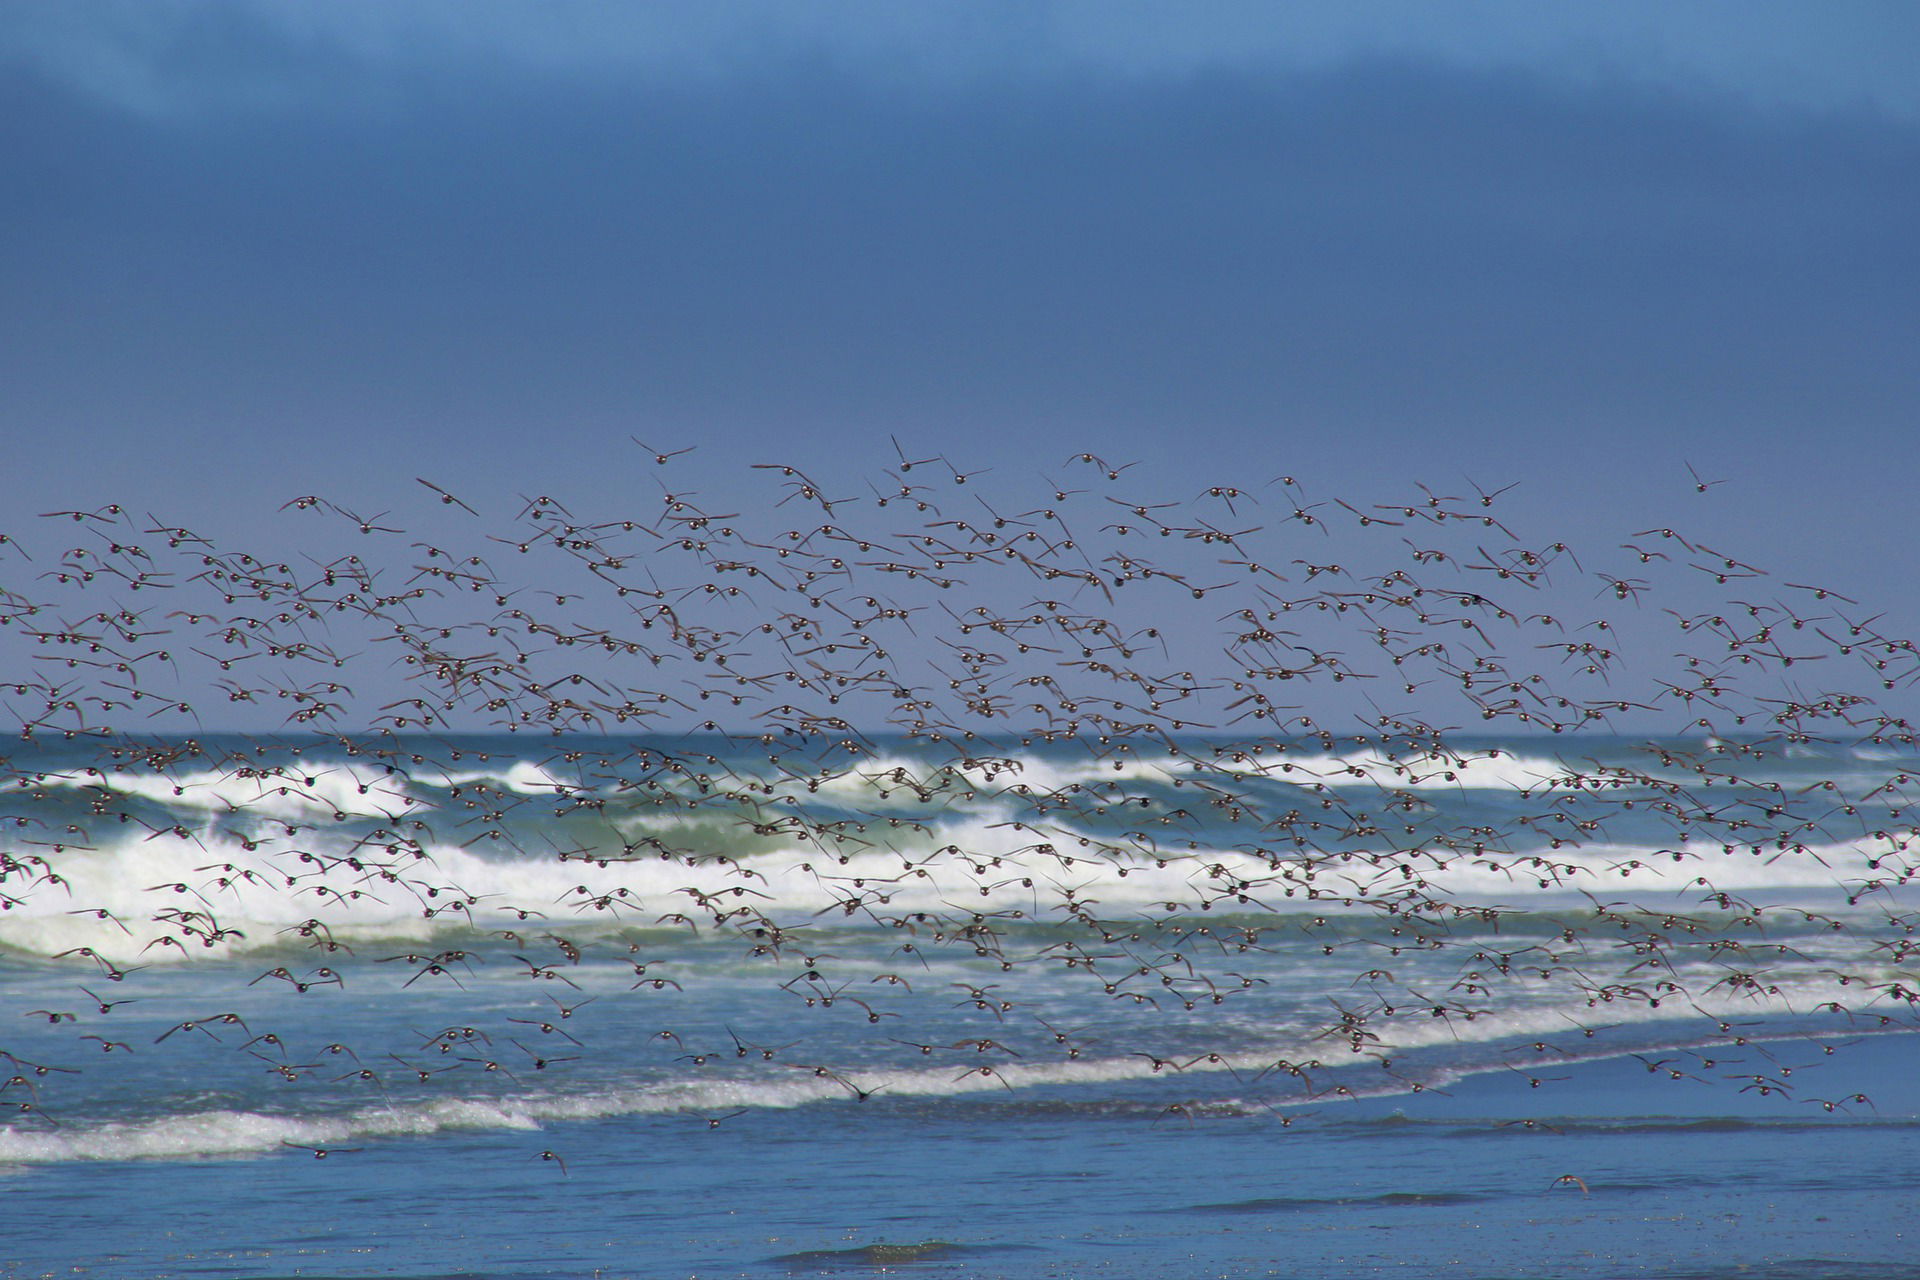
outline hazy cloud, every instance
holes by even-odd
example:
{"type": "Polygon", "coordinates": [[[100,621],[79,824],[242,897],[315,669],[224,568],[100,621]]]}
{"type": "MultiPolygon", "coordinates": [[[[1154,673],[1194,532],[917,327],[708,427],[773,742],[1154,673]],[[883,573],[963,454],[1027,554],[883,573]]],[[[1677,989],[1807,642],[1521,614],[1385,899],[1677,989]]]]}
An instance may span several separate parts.
{"type": "Polygon", "coordinates": [[[1061,77],[1172,79],[1220,71],[1280,75],[1385,57],[1472,72],[1521,70],[1557,82],[1728,97],[1755,107],[1879,113],[1920,119],[1920,9],[1898,2],[1817,5],[1699,0],[1622,0],[1602,5],[1545,5],[1523,0],[1389,0],[1325,5],[1216,0],[1169,5],[1133,0],[920,0],[795,4],[787,0],[628,4],[510,0],[312,0],[110,0],[80,5],[9,0],[0,29],[0,54],[136,111],[170,113],[353,103],[425,80],[501,77],[680,83],[758,77],[772,68],[811,65],[897,89],[952,90],[1061,77]]]}

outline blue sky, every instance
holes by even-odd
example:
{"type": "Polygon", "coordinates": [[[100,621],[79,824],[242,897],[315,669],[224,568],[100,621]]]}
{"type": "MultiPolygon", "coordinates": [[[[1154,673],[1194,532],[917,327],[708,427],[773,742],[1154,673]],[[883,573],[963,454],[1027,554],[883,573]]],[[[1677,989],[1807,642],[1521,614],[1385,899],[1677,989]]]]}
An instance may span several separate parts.
{"type": "Polygon", "coordinates": [[[1913,612],[1911,516],[1920,340],[1920,11],[1902,4],[349,4],[7,3],[0,27],[0,426],[12,463],[0,477],[1,532],[43,509],[116,501],[247,535],[273,528],[288,497],[316,492],[375,510],[414,502],[421,474],[503,510],[533,488],[614,503],[638,481],[627,437],[698,446],[713,487],[750,462],[808,460],[861,477],[894,460],[888,437],[1005,475],[1052,467],[1080,448],[1141,462],[1175,488],[1285,469],[1355,496],[1428,484],[1514,484],[1513,511],[1597,539],[1684,518],[1775,562],[1913,612]],[[1725,483],[1695,494],[1687,465],[1725,483]]]}

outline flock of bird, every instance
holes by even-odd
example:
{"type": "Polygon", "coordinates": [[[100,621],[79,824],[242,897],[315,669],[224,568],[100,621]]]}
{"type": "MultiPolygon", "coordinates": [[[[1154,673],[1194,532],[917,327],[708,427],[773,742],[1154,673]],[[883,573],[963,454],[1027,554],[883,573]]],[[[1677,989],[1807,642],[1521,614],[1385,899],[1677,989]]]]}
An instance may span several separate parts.
{"type": "MultiPolygon", "coordinates": [[[[1915,918],[1901,907],[1919,833],[1905,798],[1914,727],[1888,709],[1920,679],[1920,650],[1837,591],[1776,577],[1675,527],[1644,529],[1604,553],[1516,534],[1496,488],[1414,489],[1387,501],[1318,495],[1290,474],[1148,495],[1136,470],[1084,451],[1012,485],[907,452],[852,485],[792,463],[753,463],[737,510],[675,481],[689,451],[636,443],[651,497],[612,515],[532,493],[506,518],[426,477],[412,517],[309,494],[287,502],[271,549],[246,550],[122,506],[49,512],[33,534],[0,533],[0,693],[17,748],[0,752],[0,939],[23,960],[8,925],[48,908],[95,935],[45,958],[47,1003],[22,1016],[71,1038],[69,1057],[0,1050],[7,1124],[58,1126],[52,1084],[107,1057],[219,1044],[288,1079],[428,1085],[563,1069],[590,1057],[581,966],[612,963],[651,1019],[696,996],[699,975],[659,963],[650,929],[733,940],[796,1008],[851,1012],[903,1053],[1009,1089],[1035,1058],[1132,1057],[1154,1075],[1213,1070],[1318,1088],[1326,1062],[1121,1048],[1041,1018],[1021,976],[1080,983],[1092,1009],[1178,1016],[1241,996],[1279,937],[1323,943],[1331,1050],[1389,1061],[1398,1024],[1480,1017],[1503,985],[1558,980],[1589,1006],[1685,1004],[1732,1037],[1726,999],[1778,1008],[1777,970],[1805,958],[1767,936],[1770,906],[1720,884],[1715,857],[1818,862],[1836,845],[1869,852],[1871,875],[1834,878],[1845,909],[1797,914],[1857,946],[1823,1012],[1880,1027],[1912,1019],[1915,918]],[[255,1012],[187,1017],[138,1042],[105,1033],[150,970],[250,954],[270,960],[236,987],[320,1000],[361,980],[456,991],[482,969],[528,982],[541,1011],[430,1031],[405,1047],[294,1047],[255,1012]],[[1485,766],[1490,753],[1466,738],[1644,734],[1644,768],[1595,767],[1537,779],[1518,818],[1437,820],[1426,785],[1485,766]],[[1687,903],[1619,901],[1580,852],[1652,821],[1667,833],[1655,855],[1690,864],[1687,903]],[[206,861],[107,904],[78,896],[77,859],[130,832],[203,851],[206,861]],[[1494,941],[1509,905],[1444,885],[1447,870],[1473,865],[1580,897],[1558,934],[1494,941]],[[451,878],[447,850],[476,848],[582,872],[559,901],[514,901],[451,878]],[[1851,790],[1832,778],[1792,792],[1760,776],[1766,758],[1803,746],[1873,748],[1891,762],[1881,786],[1851,790]],[[367,899],[404,903],[448,934],[396,954],[362,954],[347,938],[367,899]],[[490,755],[475,734],[515,734],[560,780],[530,788],[455,777],[490,755]],[[141,801],[137,777],[229,783],[203,827],[141,801]],[[993,801],[1008,808],[993,848],[940,842],[942,809],[993,801]],[[1181,889],[1147,909],[1103,908],[1090,882],[1171,870],[1181,889]],[[903,939],[885,972],[836,966],[833,929],[888,929],[903,939]],[[916,1026],[936,959],[965,962],[934,1004],[971,1031],[916,1026]],[[780,848],[809,880],[809,895],[784,899],[752,852],[780,848]],[[1328,920],[1362,914],[1393,944],[1354,952],[1328,920]],[[246,903],[299,901],[297,922],[264,938],[246,903]],[[54,752],[90,751],[81,786],[49,787],[54,752]],[[619,825],[608,814],[650,807],[679,824],[619,825]],[[310,761],[358,761],[343,794],[310,761]],[[87,808],[53,820],[55,798],[87,808]]],[[[707,1045],[664,1027],[651,1037],[673,1059],[799,1071],[857,1103],[879,1092],[850,1068],[737,1034],[707,1045]]],[[[1792,1093],[1787,1069],[1741,1077],[1741,1088],[1792,1093]]],[[[1647,1060],[1649,1072],[1702,1075],[1698,1055],[1647,1060]]]]}

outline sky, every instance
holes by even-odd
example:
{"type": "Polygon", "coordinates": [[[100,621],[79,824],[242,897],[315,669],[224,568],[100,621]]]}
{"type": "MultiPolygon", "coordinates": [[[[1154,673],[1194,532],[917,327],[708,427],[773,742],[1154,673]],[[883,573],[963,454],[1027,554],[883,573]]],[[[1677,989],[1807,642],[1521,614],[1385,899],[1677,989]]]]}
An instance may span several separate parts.
{"type": "Polygon", "coordinates": [[[1188,3],[214,3],[0,3],[0,533],[51,509],[119,502],[186,524],[270,538],[292,496],[317,493],[375,511],[417,502],[423,475],[493,512],[536,490],[613,504],[654,483],[628,441],[681,448],[721,501],[749,463],[800,460],[862,478],[897,460],[890,439],[1002,478],[1052,469],[1083,448],[1138,463],[1173,489],[1290,470],[1334,494],[1506,484],[1514,513],[1597,540],[1680,520],[1917,619],[1911,521],[1920,359],[1920,10],[1902,3],[1188,3]]]}

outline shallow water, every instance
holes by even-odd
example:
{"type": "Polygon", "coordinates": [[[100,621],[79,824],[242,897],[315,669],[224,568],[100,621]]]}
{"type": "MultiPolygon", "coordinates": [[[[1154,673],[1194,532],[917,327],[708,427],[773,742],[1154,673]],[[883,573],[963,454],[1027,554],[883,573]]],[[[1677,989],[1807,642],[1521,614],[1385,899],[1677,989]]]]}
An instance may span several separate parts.
{"type": "Polygon", "coordinates": [[[117,1276],[742,1276],[890,1272],[931,1276],[1762,1276],[1913,1275],[1909,1207],[1920,1182],[1910,1157],[1920,1118],[1914,1086],[1920,1041],[1899,1035],[1852,1047],[1846,1082],[1872,1081],[1878,1110],[1855,1116],[1671,1081],[1627,1057],[1574,1066],[1537,1091],[1501,1071],[1460,1079],[1443,1095],[1318,1105],[1285,1124],[1271,1112],[1200,1112],[1193,1121],[1156,1115],[1152,1100],[1087,1105],[1085,1098],[833,1101],[735,1116],[714,1128],[697,1116],[655,1114],[545,1123],[538,1132],[470,1130],[358,1142],[321,1159],[291,1150],[255,1157],[17,1165],[7,1173],[8,1274],[117,1276]],[[567,1169],[538,1156],[563,1151],[567,1169]]]}

